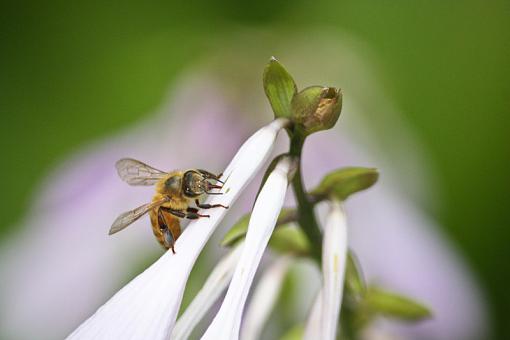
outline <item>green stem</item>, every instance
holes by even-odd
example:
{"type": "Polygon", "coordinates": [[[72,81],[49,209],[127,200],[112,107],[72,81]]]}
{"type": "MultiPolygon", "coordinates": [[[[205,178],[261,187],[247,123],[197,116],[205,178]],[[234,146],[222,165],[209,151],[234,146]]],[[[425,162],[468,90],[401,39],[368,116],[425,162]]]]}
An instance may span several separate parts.
{"type": "Polygon", "coordinates": [[[298,158],[298,166],[292,181],[293,190],[298,204],[298,216],[297,220],[312,246],[311,253],[312,257],[320,264],[321,263],[322,249],[322,236],[316,220],[313,208],[315,207],[309,200],[303,185],[301,170],[301,154],[305,138],[304,134],[299,131],[295,131],[292,135],[289,154],[298,158]]]}

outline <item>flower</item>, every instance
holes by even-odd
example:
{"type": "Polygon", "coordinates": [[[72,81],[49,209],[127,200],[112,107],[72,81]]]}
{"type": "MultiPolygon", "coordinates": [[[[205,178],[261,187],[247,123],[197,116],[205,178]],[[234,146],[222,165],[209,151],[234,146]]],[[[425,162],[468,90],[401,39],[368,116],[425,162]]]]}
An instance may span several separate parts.
{"type": "Polygon", "coordinates": [[[331,340],[336,339],[336,333],[342,299],[344,283],[345,267],[347,251],[347,229],[343,210],[339,202],[331,202],[330,211],[326,219],[324,230],[323,245],[322,264],[323,278],[321,318],[321,334],[317,334],[319,339],[331,340]]]}
{"type": "MultiPolygon", "coordinates": [[[[223,208],[210,211],[210,218],[199,219],[190,223],[179,239],[175,242],[176,254],[167,252],[156,262],[133,280],[115,295],[68,337],[68,339],[110,339],[114,338],[131,339],[165,339],[170,335],[179,309],[187,279],[195,261],[206,242],[226,212],[223,208]]],[[[208,202],[212,204],[218,204],[231,205],[235,200],[247,183],[254,175],[266,159],[271,150],[278,132],[287,124],[288,120],[284,119],[278,119],[257,132],[245,142],[224,172],[222,178],[225,182],[222,191],[223,195],[214,196],[208,202]]]]}
{"type": "MultiPolygon", "coordinates": [[[[105,231],[119,212],[140,204],[151,192],[140,188],[136,193],[117,179],[111,166],[121,156],[132,156],[166,169],[205,166],[211,169],[218,168],[228,160],[250,129],[250,124],[258,124],[268,116],[252,114],[267,111],[267,104],[253,100],[233,103],[223,91],[229,84],[195,74],[180,80],[179,89],[158,116],[107,140],[98,142],[78,151],[61,165],[45,182],[42,192],[34,194],[34,205],[17,227],[18,233],[7,239],[0,250],[0,274],[2,281],[0,292],[0,337],[23,339],[44,338],[62,338],[84,319],[132,273],[132,266],[157,253],[151,233],[140,225],[120,234],[114,239],[108,238],[105,231]],[[192,137],[180,128],[186,124],[193,126],[195,132],[192,137]],[[193,152],[183,152],[174,157],[184,144],[192,145],[193,152]],[[250,114],[251,123],[247,124],[245,112],[250,114]],[[196,92],[201,94],[200,101],[196,100],[196,92]],[[214,141],[214,150],[210,146],[210,141],[214,141]],[[26,327],[26,320],[30,320],[30,327],[26,327]]],[[[413,328],[396,325],[383,325],[393,333],[408,337],[462,339],[470,335],[481,338],[486,324],[485,303],[474,276],[445,236],[439,232],[437,222],[427,216],[412,199],[413,190],[422,194],[430,188],[421,186],[426,165],[420,157],[424,153],[378,85],[367,76],[370,69],[365,51],[356,48],[357,39],[333,46],[327,36],[313,41],[296,39],[285,47],[294,69],[308,70],[311,58],[327,55],[321,62],[313,64],[331,77],[330,84],[348,84],[349,99],[344,108],[341,127],[311,137],[304,150],[304,172],[307,188],[315,185],[327,171],[344,164],[374,165],[382,170],[383,180],[368,194],[347,202],[345,208],[349,214],[349,241],[359,258],[368,279],[380,282],[428,302],[435,314],[435,318],[413,328]],[[383,122],[394,127],[391,147],[380,148],[380,140],[373,141],[365,129],[383,122]],[[363,112],[378,112],[363,122],[363,112]],[[412,181],[402,181],[406,174],[412,174],[412,181]]],[[[292,316],[303,320],[311,304],[311,296],[317,292],[310,276],[301,276],[297,282],[299,294],[292,316]]],[[[241,198],[228,214],[241,207],[246,212],[254,202],[241,198]]],[[[244,66],[228,72],[239,75],[252,68],[244,66]]],[[[309,267],[308,275],[317,268],[309,267]]],[[[244,58],[237,52],[229,54],[244,58]]]]}
{"type": "Polygon", "coordinates": [[[240,338],[244,340],[256,340],[261,338],[261,334],[273,308],[279,296],[283,283],[284,278],[287,273],[290,266],[295,259],[288,255],[283,255],[276,259],[265,271],[254,289],[250,304],[247,306],[242,325],[240,338]]]}
{"type": "MultiPolygon", "coordinates": [[[[0,338],[32,339],[37,338],[64,338],[133,275],[133,266],[157,256],[159,251],[146,220],[137,223],[114,238],[107,235],[108,227],[120,212],[147,202],[151,197],[153,188],[143,187],[133,189],[120,181],[113,166],[116,160],[124,156],[132,156],[164,169],[186,168],[203,166],[209,169],[219,169],[226,164],[249,133],[250,127],[237,119],[216,85],[205,79],[198,81],[188,78],[154,116],[134,127],[77,151],[52,172],[34,196],[34,201],[27,209],[27,216],[17,224],[15,233],[0,247],[0,275],[3,279],[0,291],[0,338]],[[184,145],[203,145],[190,152],[180,152],[176,158],[175,153],[182,149],[184,145]],[[191,135],[179,127],[191,124],[195,132],[191,135]],[[201,91],[203,101],[193,100],[196,90],[201,91]],[[214,149],[206,145],[215,140],[214,149]],[[26,327],[26,320],[31,320],[30,327],[26,327]]],[[[233,213],[238,207],[234,206],[229,209],[233,213]]]]}
{"type": "Polygon", "coordinates": [[[283,205],[290,175],[293,167],[293,162],[288,156],[278,162],[278,163],[267,179],[255,203],[249,224],[244,247],[225,298],[218,313],[201,339],[237,339],[239,335],[241,320],[245,304],[255,273],[276,223],[278,216],[283,205]]]}
{"type": "Polygon", "coordinates": [[[344,283],[345,267],[347,252],[347,230],[344,212],[340,202],[334,201],[330,203],[330,210],[325,220],[323,246],[322,263],[323,282],[309,315],[305,329],[304,339],[324,339],[328,340],[336,339],[337,329],[343,292],[344,283]]]}
{"type": "Polygon", "coordinates": [[[200,290],[186,309],[177,321],[172,331],[170,338],[174,340],[184,340],[189,338],[190,334],[221,294],[227,287],[232,277],[239,256],[242,250],[243,242],[240,242],[231,252],[218,262],[200,290]]]}

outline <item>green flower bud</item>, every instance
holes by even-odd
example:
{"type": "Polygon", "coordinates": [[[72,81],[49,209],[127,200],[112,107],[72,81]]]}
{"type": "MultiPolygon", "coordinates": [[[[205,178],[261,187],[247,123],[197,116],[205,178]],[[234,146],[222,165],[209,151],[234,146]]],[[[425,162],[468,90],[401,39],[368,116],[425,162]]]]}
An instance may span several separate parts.
{"type": "Polygon", "coordinates": [[[324,177],[319,185],[310,192],[310,194],[318,199],[323,199],[332,196],[339,200],[343,201],[352,194],[370,187],[378,180],[378,171],[372,168],[352,167],[345,167],[331,172],[324,177]]]}
{"type": "Polygon", "coordinates": [[[270,239],[268,244],[271,249],[280,253],[287,254],[302,255],[306,255],[310,253],[310,244],[305,234],[299,227],[295,226],[288,225],[279,227],[275,230],[270,239]]]}
{"type": "Polygon", "coordinates": [[[342,106],[342,93],[340,89],[329,87],[313,86],[304,89],[294,96],[291,103],[293,121],[301,126],[307,135],[317,131],[330,129],[335,125],[340,115],[342,106]]]}
{"type": "Polygon", "coordinates": [[[431,311],[423,305],[407,297],[394,293],[386,291],[374,286],[370,286],[366,294],[364,301],[368,310],[385,316],[405,321],[418,321],[432,317],[431,311]]]}
{"type": "Polygon", "coordinates": [[[279,117],[290,118],[291,116],[291,101],[297,91],[297,87],[292,77],[283,66],[273,57],[272,57],[266,67],[263,74],[263,82],[264,90],[274,112],[275,118],[281,118],[279,117]]]}

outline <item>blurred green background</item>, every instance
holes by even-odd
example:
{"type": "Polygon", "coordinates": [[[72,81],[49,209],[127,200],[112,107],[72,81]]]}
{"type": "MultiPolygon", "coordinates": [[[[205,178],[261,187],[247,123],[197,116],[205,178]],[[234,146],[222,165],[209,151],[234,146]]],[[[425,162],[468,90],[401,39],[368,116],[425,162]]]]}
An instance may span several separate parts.
{"type": "MultiPolygon", "coordinates": [[[[508,216],[510,180],[508,173],[510,162],[510,1],[297,1],[279,2],[264,0],[251,3],[225,0],[221,1],[167,2],[101,2],[37,1],[3,2],[1,6],[0,93],[0,137],[3,151],[0,241],[13,232],[12,225],[22,217],[32,193],[45,175],[61,160],[79,146],[142,119],[159,105],[168,87],[181,72],[212,50],[217,49],[220,41],[242,28],[259,28],[280,33],[298,30],[334,27],[351,33],[366,41],[376,54],[386,76],[383,83],[427,149],[438,172],[441,196],[439,204],[425,208],[437,219],[461,250],[482,282],[492,307],[495,338],[510,338],[507,322],[507,309],[510,304],[508,262],[510,258],[510,220],[508,216]]],[[[261,70],[266,60],[260,60],[261,70]]]]}

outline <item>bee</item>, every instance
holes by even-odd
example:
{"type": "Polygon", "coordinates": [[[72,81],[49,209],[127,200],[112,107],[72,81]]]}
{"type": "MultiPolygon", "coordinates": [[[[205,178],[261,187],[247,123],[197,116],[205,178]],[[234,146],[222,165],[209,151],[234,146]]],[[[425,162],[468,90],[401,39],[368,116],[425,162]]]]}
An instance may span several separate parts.
{"type": "Polygon", "coordinates": [[[206,195],[214,195],[223,194],[219,192],[213,192],[214,189],[221,189],[224,183],[220,179],[221,175],[216,175],[201,169],[178,170],[167,172],[156,169],[142,162],[129,158],[123,158],[116,162],[116,167],[119,177],[124,181],[133,186],[155,186],[155,193],[151,202],[119,215],[110,228],[109,236],[125,228],[147,213],[149,214],[153,232],[157,240],[164,248],[169,249],[175,254],[174,245],[181,233],[180,219],[185,218],[191,219],[208,218],[209,215],[200,214],[198,208],[206,209],[215,208],[229,208],[221,204],[206,204],[200,203],[200,198],[206,195]],[[193,199],[196,207],[190,207],[193,199]]]}

